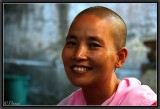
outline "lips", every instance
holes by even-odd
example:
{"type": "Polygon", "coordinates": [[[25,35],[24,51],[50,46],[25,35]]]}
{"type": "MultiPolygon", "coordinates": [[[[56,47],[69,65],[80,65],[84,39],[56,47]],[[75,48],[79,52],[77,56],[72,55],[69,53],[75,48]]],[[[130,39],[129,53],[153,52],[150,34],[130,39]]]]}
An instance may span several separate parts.
{"type": "Polygon", "coordinates": [[[79,66],[81,65],[75,65],[71,67],[72,70],[76,72],[86,72],[92,69],[93,68],[86,66],[81,66],[83,65],[79,66]]]}
{"type": "Polygon", "coordinates": [[[73,67],[72,69],[75,71],[88,71],[89,69],[85,67],[73,67]]]}

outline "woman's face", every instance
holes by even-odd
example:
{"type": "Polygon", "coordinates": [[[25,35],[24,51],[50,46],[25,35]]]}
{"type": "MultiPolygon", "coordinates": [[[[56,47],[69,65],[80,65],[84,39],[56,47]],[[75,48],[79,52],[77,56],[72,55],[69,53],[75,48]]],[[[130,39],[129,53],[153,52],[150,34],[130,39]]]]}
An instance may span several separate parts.
{"type": "Polygon", "coordinates": [[[90,86],[101,85],[105,82],[110,80],[114,72],[115,66],[115,64],[117,60],[117,52],[114,45],[114,41],[111,34],[111,26],[112,26],[110,22],[100,18],[94,15],[84,14],[80,16],[73,22],[73,23],[70,28],[67,36],[66,41],[64,48],[62,52],[62,58],[64,65],[65,71],[68,78],[70,80],[73,85],[81,87],[86,87],[90,86]]]}

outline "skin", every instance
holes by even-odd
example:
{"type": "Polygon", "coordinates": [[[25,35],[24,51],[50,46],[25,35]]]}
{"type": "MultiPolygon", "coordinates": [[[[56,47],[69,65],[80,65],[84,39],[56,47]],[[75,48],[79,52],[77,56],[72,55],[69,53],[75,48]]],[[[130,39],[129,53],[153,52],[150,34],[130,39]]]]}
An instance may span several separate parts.
{"type": "Polygon", "coordinates": [[[111,20],[107,20],[103,19],[100,18],[95,15],[89,14],[82,14],[73,22],[70,28],[66,39],[66,43],[62,52],[62,58],[67,77],[71,82],[74,85],[82,88],[87,105],[98,105],[102,104],[105,100],[112,96],[116,90],[118,85],[120,81],[116,76],[115,73],[115,68],[120,68],[124,63],[128,54],[127,49],[123,47],[117,50],[117,47],[115,46],[115,42],[111,31],[113,26],[111,20]],[[78,71],[72,70],[74,69],[72,68],[77,66],[80,67],[85,67],[89,69],[90,70],[78,71]]]}

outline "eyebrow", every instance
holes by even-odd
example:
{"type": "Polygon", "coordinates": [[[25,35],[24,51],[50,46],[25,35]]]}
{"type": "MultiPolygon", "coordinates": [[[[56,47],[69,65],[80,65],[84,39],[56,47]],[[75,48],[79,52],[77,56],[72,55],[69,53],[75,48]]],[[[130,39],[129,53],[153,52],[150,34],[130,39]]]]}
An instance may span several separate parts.
{"type": "Polygon", "coordinates": [[[77,39],[76,36],[72,35],[68,35],[66,38],[66,40],[71,39],[77,39]]]}
{"type": "Polygon", "coordinates": [[[95,41],[97,41],[101,43],[104,43],[103,40],[102,40],[96,36],[90,36],[89,35],[88,40],[95,41]]]}
{"type": "Polygon", "coordinates": [[[95,41],[99,40],[97,41],[101,40],[95,36],[91,36],[87,38],[90,40],[95,41]]]}
{"type": "MultiPolygon", "coordinates": [[[[96,36],[91,36],[87,37],[87,40],[92,41],[97,41],[101,43],[104,43],[103,40],[100,39],[96,36]]],[[[68,35],[66,38],[66,40],[71,39],[76,39],[78,38],[74,35],[68,35]]]]}

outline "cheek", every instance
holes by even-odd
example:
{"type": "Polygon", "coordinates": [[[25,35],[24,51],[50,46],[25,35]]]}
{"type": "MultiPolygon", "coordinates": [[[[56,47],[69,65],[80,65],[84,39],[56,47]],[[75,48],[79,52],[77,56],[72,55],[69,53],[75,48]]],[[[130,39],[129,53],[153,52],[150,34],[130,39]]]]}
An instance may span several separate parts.
{"type": "Polygon", "coordinates": [[[89,56],[91,56],[91,60],[94,61],[91,63],[94,63],[97,67],[98,68],[99,67],[100,68],[104,67],[105,68],[109,66],[112,67],[114,67],[116,60],[116,55],[114,53],[110,52],[99,52],[97,53],[93,53],[89,56]]]}
{"type": "Polygon", "coordinates": [[[98,52],[94,53],[91,53],[90,55],[90,59],[92,62],[90,63],[94,64],[94,66],[98,67],[96,68],[101,68],[105,61],[107,57],[103,52],[98,52]]]}
{"type": "Polygon", "coordinates": [[[66,63],[69,58],[70,55],[68,51],[67,53],[67,50],[64,48],[62,52],[62,60],[64,64],[66,63]]]}
{"type": "Polygon", "coordinates": [[[64,61],[65,57],[64,59],[65,55],[64,48],[61,54],[62,59],[63,63],[64,61]]]}
{"type": "Polygon", "coordinates": [[[74,51],[72,49],[64,48],[62,52],[62,59],[64,66],[69,66],[71,63],[74,53],[74,51]]]}

